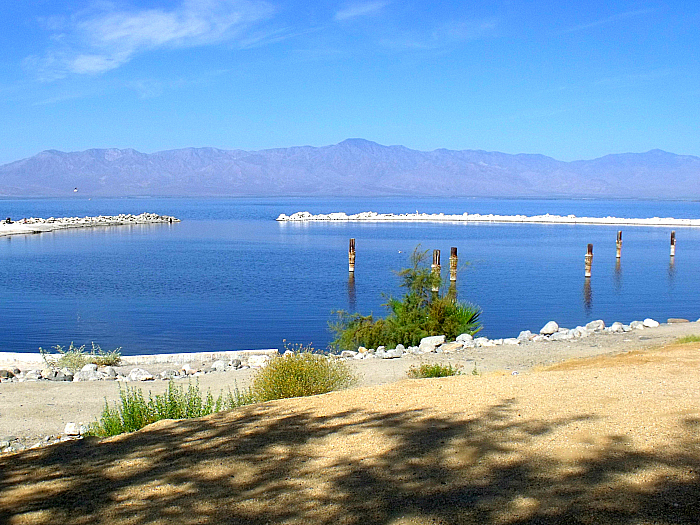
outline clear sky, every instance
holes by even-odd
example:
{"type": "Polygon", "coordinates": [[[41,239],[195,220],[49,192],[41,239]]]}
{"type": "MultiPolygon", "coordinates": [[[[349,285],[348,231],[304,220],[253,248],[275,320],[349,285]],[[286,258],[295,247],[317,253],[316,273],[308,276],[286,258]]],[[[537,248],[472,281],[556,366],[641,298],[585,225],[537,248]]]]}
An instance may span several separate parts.
{"type": "Polygon", "coordinates": [[[439,148],[496,150],[511,153],[542,153],[562,160],[589,159],[607,154],[658,148],[681,154],[700,155],[700,0],[638,1],[526,1],[314,0],[175,0],[171,1],[7,0],[0,4],[0,164],[27,157],[46,149],[72,151],[104,147],[133,148],[145,152],[194,146],[252,149],[306,145],[323,146],[356,137],[423,150],[439,148]]]}

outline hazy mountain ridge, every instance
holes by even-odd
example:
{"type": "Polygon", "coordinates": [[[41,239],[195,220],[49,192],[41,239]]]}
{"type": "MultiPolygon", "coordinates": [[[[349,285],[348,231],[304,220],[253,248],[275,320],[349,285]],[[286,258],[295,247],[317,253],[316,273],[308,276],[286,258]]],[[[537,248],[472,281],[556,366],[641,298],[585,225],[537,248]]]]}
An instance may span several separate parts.
{"type": "Polygon", "coordinates": [[[600,197],[691,198],[700,197],[700,158],[654,150],[644,153],[613,154],[591,160],[564,162],[539,154],[509,154],[476,150],[447,150],[419,151],[400,146],[385,146],[362,139],[348,139],[338,144],[320,147],[302,146],[255,151],[189,148],[145,154],[132,149],[92,149],[80,152],[44,151],[32,157],[0,166],[0,196],[63,196],[71,194],[77,186],[81,195],[96,196],[224,196],[346,195],[351,196],[399,195],[462,196],[581,196],[600,197]]]}

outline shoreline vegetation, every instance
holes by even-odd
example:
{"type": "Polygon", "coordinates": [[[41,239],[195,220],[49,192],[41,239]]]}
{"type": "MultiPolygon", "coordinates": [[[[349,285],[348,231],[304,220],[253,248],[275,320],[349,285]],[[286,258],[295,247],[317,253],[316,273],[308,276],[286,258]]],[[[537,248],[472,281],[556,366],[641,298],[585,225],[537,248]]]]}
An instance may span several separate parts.
{"type": "Polygon", "coordinates": [[[696,219],[664,218],[657,217],[649,218],[592,217],[578,217],[574,215],[565,216],[548,214],[531,216],[521,215],[507,215],[470,213],[454,214],[407,213],[403,214],[369,212],[363,212],[349,215],[344,212],[335,212],[327,214],[315,214],[305,211],[295,213],[291,215],[281,214],[276,218],[277,222],[312,222],[316,221],[375,222],[476,222],[499,223],[562,224],[606,225],[627,226],[695,227],[700,227],[700,218],[696,219]]]}
{"type": "Polygon", "coordinates": [[[121,214],[113,216],[75,217],[51,218],[25,218],[15,221],[8,217],[0,222],[0,236],[5,236],[21,234],[34,234],[71,228],[100,227],[145,224],[171,224],[181,221],[177,217],[145,212],[137,215],[129,214],[121,214]]]}

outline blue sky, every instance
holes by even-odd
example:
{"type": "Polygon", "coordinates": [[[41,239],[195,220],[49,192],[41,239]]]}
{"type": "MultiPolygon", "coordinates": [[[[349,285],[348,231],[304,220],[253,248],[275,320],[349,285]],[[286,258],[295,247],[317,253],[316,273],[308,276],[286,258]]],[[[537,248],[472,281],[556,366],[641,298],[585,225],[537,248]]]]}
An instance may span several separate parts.
{"type": "Polygon", "coordinates": [[[1,2],[0,23],[0,164],[27,157],[49,148],[70,151],[107,147],[132,148],[146,152],[194,146],[252,149],[306,145],[321,146],[356,137],[423,150],[439,148],[496,150],[511,153],[542,153],[562,160],[587,159],[607,154],[658,148],[682,154],[700,155],[700,1],[517,1],[431,2],[390,0],[298,2],[285,0],[65,1],[34,0],[1,2]]]}

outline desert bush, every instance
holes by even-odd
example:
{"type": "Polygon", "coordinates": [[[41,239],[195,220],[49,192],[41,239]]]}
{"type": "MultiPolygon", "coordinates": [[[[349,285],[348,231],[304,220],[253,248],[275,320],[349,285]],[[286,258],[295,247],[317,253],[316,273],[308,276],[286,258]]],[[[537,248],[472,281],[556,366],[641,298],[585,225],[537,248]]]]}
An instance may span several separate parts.
{"type": "Polygon", "coordinates": [[[314,353],[312,348],[307,347],[302,351],[274,357],[265,368],[259,371],[254,377],[250,392],[252,397],[256,401],[266,401],[278,399],[316,395],[349,387],[356,382],[356,378],[352,373],[347,363],[330,356],[314,353]]]}
{"type": "Polygon", "coordinates": [[[91,425],[88,434],[96,436],[111,436],[138,430],[150,424],[163,419],[180,419],[202,417],[219,411],[232,409],[253,402],[249,392],[241,392],[237,389],[221,394],[215,399],[209,390],[204,396],[197,384],[188,384],[187,390],[170,382],[167,389],[163,394],[152,395],[149,391],[147,400],[140,389],[128,387],[120,388],[120,401],[112,406],[106,401],[100,418],[91,425]]]}
{"type": "Polygon", "coordinates": [[[693,335],[689,335],[677,338],[675,342],[679,344],[691,343],[695,343],[700,342],[700,335],[696,335],[692,334],[693,335]]]}
{"type": "Polygon", "coordinates": [[[453,376],[462,374],[462,371],[459,365],[452,366],[452,364],[445,365],[437,363],[432,364],[424,363],[418,366],[412,365],[407,372],[408,378],[433,378],[453,376]]]}
{"type": "Polygon", "coordinates": [[[385,305],[389,311],[388,317],[376,319],[371,315],[364,316],[358,313],[350,313],[343,311],[334,312],[338,318],[328,325],[336,337],[330,346],[342,350],[354,350],[360,346],[375,348],[380,345],[391,347],[401,344],[405,346],[417,345],[423,337],[434,335],[444,335],[451,340],[463,333],[474,334],[480,330],[480,309],[475,305],[457,302],[451,293],[444,294],[432,292],[434,287],[440,288],[442,284],[441,275],[433,273],[426,263],[427,251],[420,251],[418,246],[411,256],[412,266],[398,272],[402,287],[406,289],[406,294],[400,299],[390,297],[385,305]]]}
{"type": "Polygon", "coordinates": [[[74,371],[79,370],[87,364],[93,363],[99,366],[118,366],[121,361],[121,347],[115,349],[111,351],[105,351],[98,345],[91,343],[92,349],[87,351],[84,346],[76,347],[72,341],[67,349],[59,345],[54,346],[55,353],[39,348],[40,353],[48,366],[54,368],[67,368],[74,371]]]}

